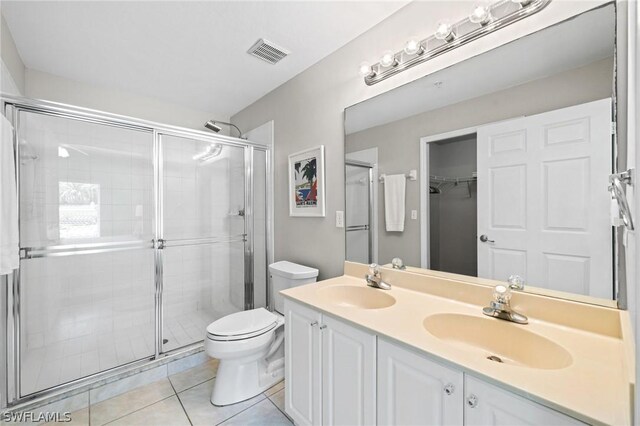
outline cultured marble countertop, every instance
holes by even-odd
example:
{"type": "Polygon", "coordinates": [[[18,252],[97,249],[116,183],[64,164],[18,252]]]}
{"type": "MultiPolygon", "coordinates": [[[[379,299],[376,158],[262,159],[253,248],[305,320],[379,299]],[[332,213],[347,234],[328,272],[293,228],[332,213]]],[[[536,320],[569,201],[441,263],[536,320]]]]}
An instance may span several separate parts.
{"type": "Polygon", "coordinates": [[[482,314],[482,309],[491,299],[493,289],[489,286],[404,271],[382,268],[383,279],[393,285],[392,289],[384,292],[396,298],[396,303],[389,307],[378,309],[365,309],[342,305],[329,298],[320,290],[330,286],[349,286],[366,287],[364,276],[367,270],[367,265],[346,262],[344,276],[282,291],[284,296],[420,351],[439,361],[580,420],[592,424],[631,424],[632,402],[635,377],[633,337],[628,313],[617,309],[525,293],[513,294],[512,308],[530,317],[527,325],[506,323],[540,335],[560,345],[571,354],[572,362],[568,367],[557,369],[539,369],[487,360],[485,353],[476,348],[465,348],[434,336],[424,328],[423,321],[427,316],[440,313],[454,313],[489,318],[482,314]]]}

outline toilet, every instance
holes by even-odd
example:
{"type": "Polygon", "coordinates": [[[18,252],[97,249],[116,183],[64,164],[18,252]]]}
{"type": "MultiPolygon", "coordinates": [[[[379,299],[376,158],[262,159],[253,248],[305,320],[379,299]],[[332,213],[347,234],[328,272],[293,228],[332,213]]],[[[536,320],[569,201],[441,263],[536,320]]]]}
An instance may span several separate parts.
{"type": "Polygon", "coordinates": [[[263,307],[231,314],[212,322],[206,329],[205,350],[210,357],[220,359],[211,399],[215,406],[225,406],[249,399],[259,394],[284,379],[284,299],[279,292],[288,288],[315,282],[319,273],[316,269],[286,261],[280,261],[269,265],[271,281],[271,300],[275,311],[271,312],[263,307]]]}

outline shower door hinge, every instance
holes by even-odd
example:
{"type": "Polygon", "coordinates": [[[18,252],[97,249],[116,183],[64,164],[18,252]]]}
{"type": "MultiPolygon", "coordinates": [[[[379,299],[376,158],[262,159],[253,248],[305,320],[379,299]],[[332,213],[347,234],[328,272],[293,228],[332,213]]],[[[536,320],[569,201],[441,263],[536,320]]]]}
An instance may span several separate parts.
{"type": "Polygon", "coordinates": [[[612,123],[611,121],[611,134],[614,136],[618,135],[617,134],[617,124],[614,120],[612,123]]]}

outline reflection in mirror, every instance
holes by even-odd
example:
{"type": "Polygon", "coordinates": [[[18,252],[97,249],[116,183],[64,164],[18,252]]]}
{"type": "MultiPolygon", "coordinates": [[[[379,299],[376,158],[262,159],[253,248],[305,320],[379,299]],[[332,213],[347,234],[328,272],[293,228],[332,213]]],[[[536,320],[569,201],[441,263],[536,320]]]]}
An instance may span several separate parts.
{"type": "Polygon", "coordinates": [[[346,260],[387,264],[397,256],[410,266],[501,281],[518,274],[526,280],[525,288],[586,300],[584,296],[611,300],[615,298],[614,245],[608,177],[612,172],[614,149],[612,130],[615,48],[615,7],[608,4],[490,51],[348,108],[345,121],[346,207],[346,260]],[[400,179],[391,185],[392,175],[409,176],[412,170],[420,170],[418,180],[400,179]],[[394,216],[401,215],[402,226],[398,227],[394,216]]]}

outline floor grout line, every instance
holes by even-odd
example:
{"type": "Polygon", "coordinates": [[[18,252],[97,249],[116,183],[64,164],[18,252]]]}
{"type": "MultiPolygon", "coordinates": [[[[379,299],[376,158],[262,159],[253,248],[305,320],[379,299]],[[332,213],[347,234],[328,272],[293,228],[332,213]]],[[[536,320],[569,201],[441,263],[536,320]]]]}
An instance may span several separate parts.
{"type": "Polygon", "coordinates": [[[167,397],[165,397],[159,400],[140,408],[133,411],[124,415],[111,420],[103,424],[102,426],[110,424],[125,417],[129,416],[135,413],[152,406],[156,404],[171,398],[172,397],[176,396],[177,397],[178,396],[174,394],[167,397]]]}
{"type": "MultiPolygon", "coordinates": [[[[291,418],[272,400],[271,397],[267,397],[272,404],[293,424],[293,422],[291,418]]],[[[281,390],[271,395],[272,396],[273,396],[280,392],[284,392],[284,389],[281,390]]]]}
{"type": "Polygon", "coordinates": [[[216,424],[216,426],[220,425],[228,421],[242,413],[252,408],[256,405],[261,402],[265,399],[269,399],[262,393],[260,394],[265,398],[263,398],[257,401],[253,404],[238,412],[231,416],[216,424]]]}
{"type": "Polygon", "coordinates": [[[191,426],[193,426],[193,422],[192,422],[188,413],[182,402],[180,397],[173,384],[170,379],[169,381],[171,386],[174,392],[174,393],[178,400],[182,408],[184,413],[188,420],[191,426]]]}
{"type": "MultiPolygon", "coordinates": [[[[193,388],[216,378],[215,374],[214,376],[210,378],[196,384],[190,386],[178,392],[177,390],[176,393],[177,394],[182,393],[193,388]]],[[[173,387],[173,384],[172,385],[173,387]]]]}

